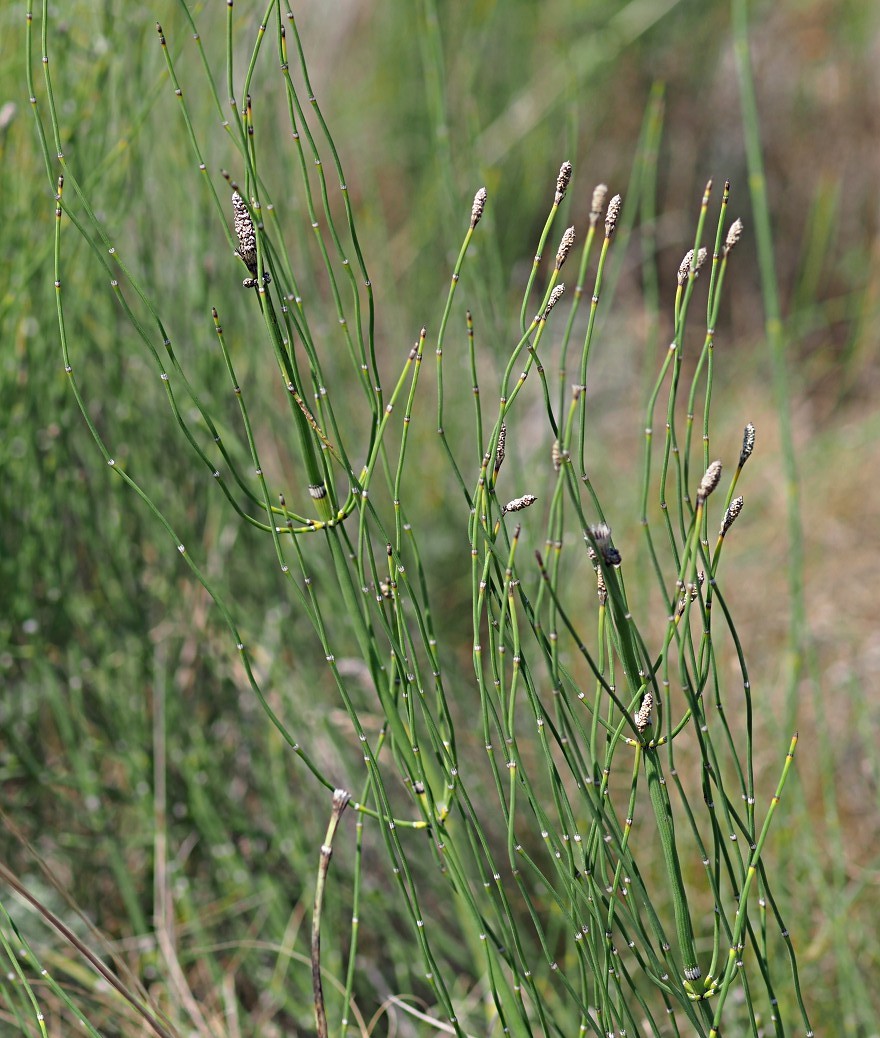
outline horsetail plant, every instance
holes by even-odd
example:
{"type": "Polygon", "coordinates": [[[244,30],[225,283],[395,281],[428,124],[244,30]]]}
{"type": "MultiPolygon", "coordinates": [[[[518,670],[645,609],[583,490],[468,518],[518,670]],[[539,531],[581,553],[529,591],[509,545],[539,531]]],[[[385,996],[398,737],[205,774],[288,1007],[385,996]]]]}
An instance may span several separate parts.
{"type": "MultiPolygon", "coordinates": [[[[709,458],[715,336],[726,266],[743,225],[726,221],[729,186],[725,187],[707,279],[702,350],[695,366],[683,365],[699,270],[710,255],[702,240],[712,193],[708,185],[670,307],[670,344],[647,404],[639,515],[610,487],[587,476],[594,351],[604,349],[596,318],[600,300],[613,301],[606,259],[618,244],[622,197],[601,184],[592,191],[574,292],[557,278],[574,247],[579,210],[570,161],[561,164],[518,314],[507,320],[500,363],[487,356],[457,296],[481,297],[467,254],[488,202],[485,187],[460,209],[463,239],[436,322],[437,450],[419,430],[428,407],[421,381],[427,326],[403,347],[380,321],[381,290],[369,275],[339,154],[312,88],[294,10],[273,2],[253,35],[250,63],[236,79],[239,27],[228,4],[224,53],[213,59],[196,30],[193,9],[181,4],[197,47],[198,67],[160,30],[170,108],[176,104],[201,195],[256,291],[225,296],[236,276],[231,258],[210,286],[230,312],[246,314],[248,352],[260,361],[240,380],[233,365],[244,333],[224,330],[217,301],[194,333],[228,379],[228,402],[198,391],[192,355],[171,345],[177,318],[101,221],[89,180],[63,152],[64,129],[47,57],[53,22],[42,4],[42,93],[33,82],[33,9],[28,10],[29,86],[55,206],[55,289],[63,367],[98,450],[166,532],[191,576],[216,601],[251,692],[300,764],[304,814],[320,786],[335,797],[316,884],[310,956],[314,993],[309,1007],[279,995],[293,1019],[313,1010],[319,1033],[353,1034],[352,1010],[383,1001],[363,966],[364,933],[385,935],[401,986],[416,987],[434,1025],[454,1034],[713,1035],[783,1033],[793,1017],[809,1032],[794,954],[764,852],[797,740],[780,749],[781,776],[772,794],[754,766],[751,684],[719,575],[720,554],[743,503],[732,491],[755,442],[748,424],[711,557],[707,535],[723,465],[709,458]],[[77,235],[111,285],[127,327],[162,385],[172,417],[208,485],[216,483],[229,522],[261,536],[285,597],[312,632],[293,646],[289,679],[271,687],[222,587],[140,480],[113,460],[112,429],[94,421],[74,363],[84,346],[68,336],[64,285],[77,235]],[[300,708],[309,699],[344,719],[345,733],[328,756],[300,708]],[[574,210],[540,296],[535,291],[546,243],[565,198],[574,210]],[[473,440],[461,444],[445,434],[444,414],[470,397],[474,406],[473,440]],[[317,650],[326,664],[325,678],[305,690],[292,659],[317,650]],[[281,111],[293,156],[280,173],[266,144],[281,111]],[[254,74],[272,48],[281,68],[277,106],[254,74]],[[465,588],[470,607],[462,618],[434,605],[447,587],[465,588]],[[345,909],[352,926],[339,934],[320,930],[331,902],[345,909]],[[441,523],[462,547],[454,562],[440,558],[434,542],[441,523]],[[223,169],[203,159],[216,148],[233,170],[231,231],[223,169]],[[280,466],[265,463],[278,426],[289,432],[280,466]],[[266,408],[260,384],[275,379],[287,410],[266,408]],[[330,945],[339,972],[337,993],[320,983],[330,945]],[[691,447],[691,427],[698,399],[704,403],[702,449],[691,447]],[[199,119],[195,96],[201,84],[220,127],[199,119]],[[658,450],[652,431],[655,409],[665,393],[665,434],[658,450]],[[299,216],[313,243],[301,248],[291,230],[299,216]],[[569,350],[576,356],[577,384],[564,382],[569,350]],[[340,824],[346,804],[358,822],[353,834],[340,824]],[[291,168],[299,176],[297,206],[289,204],[291,168]],[[507,481],[536,492],[498,496],[507,481]],[[433,514],[420,498],[440,485],[433,514]],[[339,870],[327,886],[331,841],[339,870]],[[361,898],[368,867],[376,899],[361,898]],[[741,697],[730,687],[731,666],[742,678],[741,697]],[[589,312],[578,311],[591,276],[589,312]],[[768,934],[771,919],[785,936],[779,943],[768,934]],[[184,91],[177,65],[194,78],[184,91]],[[522,553],[543,537],[543,552],[522,553]]],[[[724,428],[717,437],[720,457],[732,451],[724,428]]],[[[241,971],[254,964],[243,948],[241,971]]]]}

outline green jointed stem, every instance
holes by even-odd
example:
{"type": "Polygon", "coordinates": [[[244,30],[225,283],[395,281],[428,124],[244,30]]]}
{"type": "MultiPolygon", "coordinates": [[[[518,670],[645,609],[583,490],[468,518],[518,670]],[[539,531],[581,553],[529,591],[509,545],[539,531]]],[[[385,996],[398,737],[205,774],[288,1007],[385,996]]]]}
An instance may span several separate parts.
{"type": "Polygon", "coordinates": [[[690,476],[691,441],[695,410],[695,401],[703,367],[707,360],[709,368],[705,388],[703,433],[703,471],[709,464],[709,418],[712,390],[715,324],[720,304],[722,286],[727,257],[721,253],[724,224],[730,192],[730,182],[725,182],[716,230],[716,235],[710,271],[710,282],[707,300],[707,324],[703,347],[692,378],[687,410],[687,425],[684,452],[684,484],[688,487],[690,476]]]}
{"type": "Polygon", "coordinates": [[[586,434],[586,383],[589,357],[591,349],[602,285],[603,275],[612,238],[610,234],[606,233],[600,253],[591,301],[587,329],[582,349],[579,372],[579,385],[581,389],[581,409],[580,414],[579,455],[580,473],[585,475],[587,470],[585,456],[586,434]]]}
{"type": "Polygon", "coordinates": [[[261,21],[258,27],[257,36],[246,73],[242,90],[242,97],[250,98],[251,88],[251,83],[256,66],[257,60],[261,46],[265,36],[266,27],[269,21],[270,13],[278,0],[270,0],[269,4],[264,13],[261,21]]]}
{"type": "Polygon", "coordinates": [[[693,932],[678,855],[671,807],[656,748],[645,745],[644,750],[645,769],[649,794],[656,821],[666,868],[666,875],[671,891],[679,948],[683,963],[685,980],[692,982],[700,978],[701,972],[696,955],[693,932]]]}
{"type": "Polygon", "coordinates": [[[748,917],[746,909],[751,886],[758,869],[763,849],[775,811],[779,803],[787,777],[793,763],[798,737],[796,732],[792,737],[783,768],[776,790],[771,800],[764,823],[750,859],[747,875],[737,899],[737,917],[725,971],[718,985],[719,991],[710,1038],[716,1038],[720,1033],[721,1016],[733,979],[737,972],[737,961],[742,951],[741,941],[748,917]]]}
{"type": "MultiPolygon", "coordinates": [[[[560,180],[558,177],[556,197],[544,225],[533,261],[526,287],[523,296],[520,315],[520,330],[525,335],[527,331],[526,315],[528,311],[530,294],[541,262],[544,249],[564,192],[564,186],[561,193],[559,189],[560,180]]],[[[568,166],[568,175],[570,178],[571,166],[566,163],[563,167],[568,166]]],[[[563,172],[561,168],[559,177],[562,178],[563,172]]]]}
{"type": "Polygon", "coordinates": [[[583,294],[583,287],[590,255],[595,237],[595,227],[597,220],[591,213],[591,223],[583,244],[575,289],[572,295],[569,313],[564,331],[560,351],[559,374],[559,414],[563,412],[565,399],[568,388],[566,384],[566,365],[568,350],[575,320],[583,294]]]}
{"type": "MultiPolygon", "coordinates": [[[[338,177],[350,236],[367,298],[367,336],[366,345],[369,355],[370,372],[374,380],[374,390],[376,397],[375,414],[382,414],[382,392],[375,351],[375,309],[372,282],[368,274],[360,244],[348,189],[336,146],[311,85],[305,56],[294,14],[288,6],[287,16],[295,40],[300,66],[310,103],[331,154],[334,168],[338,177]]],[[[362,354],[364,351],[364,340],[359,295],[355,293],[356,326],[362,354]]],[[[328,213],[328,223],[333,226],[328,213]]],[[[355,288],[354,277],[351,286],[355,288]]]]}
{"type": "MultiPolygon", "coordinates": [[[[443,372],[442,363],[445,335],[455,293],[464,261],[477,221],[473,219],[460,248],[453,272],[438,332],[436,349],[437,365],[437,431],[454,473],[466,500],[470,504],[470,499],[466,485],[446,436],[443,417],[444,399],[443,372]]],[[[470,362],[473,368],[473,354],[470,362]]],[[[485,201],[485,189],[482,194],[485,201]]],[[[482,215],[482,205],[479,213],[482,215]]]]}
{"type": "MultiPolygon", "coordinates": [[[[281,26],[280,37],[281,62],[288,105],[288,114],[297,155],[309,219],[322,255],[322,261],[329,277],[339,324],[343,331],[347,347],[377,423],[381,415],[382,394],[371,340],[371,355],[368,361],[362,330],[361,296],[354,271],[348,259],[332,214],[324,169],[315,138],[308,125],[302,105],[291,78],[287,58],[286,37],[281,26]],[[319,182],[325,221],[350,287],[355,314],[355,325],[357,337],[357,353],[351,336],[349,323],[345,317],[336,277],[325,246],[318,219],[302,141],[303,135],[308,143],[319,182]]],[[[351,239],[357,254],[370,305],[370,320],[372,323],[372,288],[357,247],[357,239],[352,222],[347,188],[335,149],[324,124],[317,103],[313,101],[313,107],[332,153],[345,204],[351,239]]],[[[298,49],[299,43],[294,22],[292,24],[298,49]]],[[[306,78],[307,91],[312,94],[306,78]]]]}

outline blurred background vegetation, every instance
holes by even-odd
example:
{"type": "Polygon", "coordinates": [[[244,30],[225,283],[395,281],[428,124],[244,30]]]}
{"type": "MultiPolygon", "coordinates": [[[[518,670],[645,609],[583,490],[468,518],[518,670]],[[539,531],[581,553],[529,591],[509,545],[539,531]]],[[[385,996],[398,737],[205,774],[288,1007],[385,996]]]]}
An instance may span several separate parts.
{"type": "MultiPolygon", "coordinates": [[[[768,731],[800,730],[802,748],[771,849],[777,871],[790,875],[788,914],[816,1027],[835,1034],[876,1035],[880,1001],[868,978],[880,971],[880,756],[880,636],[876,619],[880,353],[880,258],[877,191],[880,173],[880,7],[856,1],[784,0],[750,5],[750,35],[784,316],[785,359],[801,494],[807,636],[790,643],[792,601],[778,402],[772,391],[728,3],[675,0],[478,0],[472,4],[336,2],[297,5],[313,83],[340,150],[377,299],[379,367],[390,381],[422,325],[435,329],[474,190],[489,187],[485,234],[469,259],[478,342],[497,361],[514,342],[519,300],[562,159],[576,167],[568,223],[585,224],[593,184],[601,180],[627,196],[647,108],[663,121],[657,160],[639,175],[656,179],[656,220],[643,219],[618,256],[617,293],[594,383],[596,419],[604,437],[594,476],[627,504],[636,540],[642,402],[670,333],[669,303],[706,179],[732,181],[731,211],[747,225],[719,328],[717,419],[730,438],[750,419],[759,431],[741,530],[725,563],[739,575],[728,591],[768,731]]],[[[310,810],[315,792],[245,688],[227,631],[203,590],[192,582],[162,530],[101,461],[69,393],[59,350],[52,275],[54,203],[28,108],[20,5],[0,7],[0,422],[0,720],[1,856],[51,907],[63,904],[25,840],[148,986],[173,985],[137,940],[152,929],[155,703],[165,708],[169,819],[181,961],[191,987],[251,1016],[242,1034],[311,1027],[306,935],[314,869],[328,812],[310,810]],[[286,971],[261,942],[291,949],[286,971]]],[[[240,372],[269,414],[280,405],[269,358],[247,351],[245,299],[229,298],[239,272],[197,182],[154,30],[160,19],[184,76],[197,64],[178,5],[74,2],[55,20],[51,48],[67,154],[100,202],[100,215],[172,320],[172,336],[201,390],[234,421],[208,311],[219,299],[240,372]]],[[[295,715],[312,753],[345,783],[359,772],[310,630],[292,608],[262,543],[231,516],[216,488],[194,465],[86,247],[70,237],[65,288],[69,329],[91,414],[121,460],[155,495],[246,623],[266,687],[295,715]]],[[[416,493],[429,558],[451,575],[434,602],[438,625],[459,648],[462,674],[470,668],[466,548],[442,520],[449,486],[440,469],[416,493]]],[[[367,1014],[415,983],[393,940],[394,907],[378,867],[365,891],[359,999],[367,1014]]],[[[259,110],[268,63],[253,84],[262,153],[281,199],[290,142],[271,139],[272,113],[259,110]]],[[[222,53],[225,20],[204,9],[199,23],[208,52],[222,53]]],[[[268,427],[263,451],[285,471],[284,429],[268,427]]],[[[238,4],[243,62],[253,42],[257,15],[238,4]]],[[[207,136],[211,173],[231,160],[221,132],[207,136]]],[[[187,98],[209,126],[219,126],[209,98],[195,90],[187,98]]],[[[328,941],[326,966],[343,976],[342,943],[328,941]]],[[[344,903],[330,902],[328,929],[348,927],[344,903]]],[[[414,433],[429,453],[434,419],[427,416],[414,433]]],[[[51,950],[53,937],[38,930],[31,939],[51,950]]]]}

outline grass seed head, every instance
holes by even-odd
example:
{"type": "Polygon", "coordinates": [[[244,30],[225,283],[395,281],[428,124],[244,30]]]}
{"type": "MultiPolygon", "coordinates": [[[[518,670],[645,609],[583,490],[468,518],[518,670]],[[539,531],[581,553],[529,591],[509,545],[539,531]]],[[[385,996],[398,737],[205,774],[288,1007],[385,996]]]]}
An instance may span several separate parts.
{"type": "Polygon", "coordinates": [[[708,254],[708,250],[704,247],[699,249],[695,257],[694,250],[690,249],[684,257],[679,267],[677,278],[680,286],[684,284],[691,275],[696,279],[699,270],[706,261],[708,254]]]}
{"type": "Polygon", "coordinates": [[[744,428],[742,447],[739,462],[739,467],[742,468],[752,453],[754,448],[756,433],[755,427],[750,421],[744,428]]]}
{"type": "Polygon", "coordinates": [[[641,735],[651,723],[653,704],[653,693],[649,689],[645,694],[639,709],[634,716],[635,726],[641,735]]]}
{"type": "Polygon", "coordinates": [[[606,238],[611,238],[615,231],[619,217],[622,204],[622,199],[621,195],[617,194],[611,200],[608,206],[605,222],[605,230],[606,238]]]}
{"type": "Polygon", "coordinates": [[[506,439],[506,424],[502,423],[499,433],[495,455],[494,472],[496,477],[503,463],[505,457],[506,439]]]}
{"type": "Polygon", "coordinates": [[[539,315],[539,320],[544,319],[545,321],[551,311],[563,294],[566,286],[562,283],[555,287],[551,293],[542,315],[539,315]]]}
{"type": "Polygon", "coordinates": [[[681,596],[679,600],[676,612],[676,617],[681,617],[684,613],[688,601],[694,602],[699,594],[699,589],[704,585],[705,579],[705,571],[699,571],[698,576],[698,583],[690,583],[684,586],[679,582],[678,586],[683,587],[686,593],[681,596]]]}
{"type": "Polygon", "coordinates": [[[238,191],[234,191],[232,195],[232,204],[234,216],[234,228],[239,245],[238,254],[244,262],[252,276],[256,279],[257,273],[257,260],[256,237],[253,223],[247,207],[238,191]]]}
{"type": "Polygon", "coordinates": [[[722,470],[721,460],[716,460],[710,463],[701,481],[698,489],[697,498],[698,502],[704,502],[716,488],[720,481],[722,470]]]}
{"type": "Polygon", "coordinates": [[[685,255],[681,262],[678,270],[677,279],[679,286],[683,285],[687,279],[689,274],[691,262],[694,255],[694,250],[690,249],[685,255]]]}
{"type": "Polygon", "coordinates": [[[487,192],[485,187],[481,187],[475,195],[472,207],[470,228],[474,229],[479,222],[483,214],[487,198],[487,192]]]}
{"type": "Polygon", "coordinates": [[[743,224],[741,219],[737,218],[731,226],[728,231],[723,251],[723,255],[726,257],[739,241],[743,230],[743,224]]]}
{"type": "Polygon", "coordinates": [[[723,537],[727,532],[736,520],[742,509],[744,502],[744,498],[741,495],[732,501],[725,514],[719,532],[719,536],[723,537]]]}
{"type": "Polygon", "coordinates": [[[531,506],[537,499],[535,495],[530,494],[526,494],[508,502],[503,509],[503,513],[519,511],[531,506]]]}
{"type": "Polygon", "coordinates": [[[562,453],[558,438],[553,443],[551,451],[551,456],[554,472],[559,472],[561,467],[562,457],[562,453]]]}
{"type": "Polygon", "coordinates": [[[561,166],[556,182],[556,188],[554,204],[558,206],[564,198],[571,178],[573,169],[572,164],[568,161],[564,161],[561,166]]]}
{"type": "Polygon", "coordinates": [[[608,192],[608,185],[600,182],[594,189],[591,202],[590,219],[591,226],[595,226],[599,219],[604,208],[608,192]]]}
{"type": "Polygon", "coordinates": [[[598,555],[595,549],[588,542],[587,547],[588,556],[594,567],[596,573],[597,583],[597,594],[599,598],[600,604],[604,606],[607,600],[607,588],[604,577],[598,561],[598,555]]]}
{"type": "Polygon", "coordinates": [[[561,269],[575,243],[575,229],[573,225],[566,229],[561,238],[556,257],[556,271],[561,269]]]}

